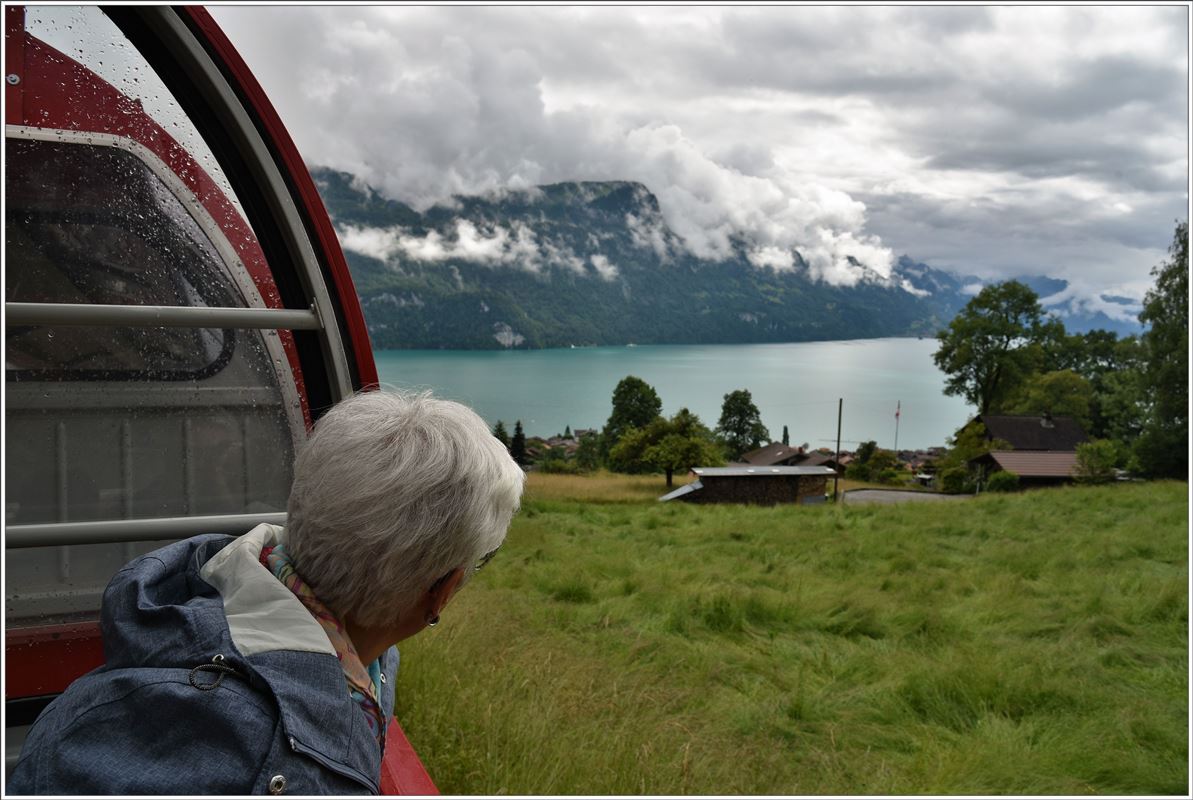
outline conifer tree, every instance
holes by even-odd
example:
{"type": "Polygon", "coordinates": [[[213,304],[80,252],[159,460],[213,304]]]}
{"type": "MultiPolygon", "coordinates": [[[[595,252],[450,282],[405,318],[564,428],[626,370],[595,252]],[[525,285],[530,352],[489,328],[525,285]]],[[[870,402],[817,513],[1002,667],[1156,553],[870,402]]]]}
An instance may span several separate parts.
{"type": "Polygon", "coordinates": [[[510,445],[510,440],[509,435],[502,420],[498,420],[495,425],[493,430],[493,434],[509,451],[510,445]]]}
{"type": "Polygon", "coordinates": [[[782,434],[782,444],[786,446],[790,445],[788,427],[784,424],[782,434]]]}
{"type": "Polygon", "coordinates": [[[520,466],[525,466],[527,462],[526,440],[520,420],[516,420],[514,432],[510,444],[510,453],[516,463],[520,466]]]}

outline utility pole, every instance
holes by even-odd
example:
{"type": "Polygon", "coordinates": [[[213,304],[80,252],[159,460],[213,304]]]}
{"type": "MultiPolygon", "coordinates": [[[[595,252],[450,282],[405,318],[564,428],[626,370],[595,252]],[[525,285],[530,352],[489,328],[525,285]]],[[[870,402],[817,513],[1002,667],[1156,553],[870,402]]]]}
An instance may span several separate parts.
{"type": "Polygon", "coordinates": [[[839,398],[837,439],[836,450],[834,476],[834,490],[833,495],[834,503],[838,502],[838,482],[840,475],[840,453],[841,431],[841,425],[843,405],[843,398],[839,398]]]}
{"type": "Polygon", "coordinates": [[[898,434],[900,418],[901,405],[901,401],[897,401],[897,407],[895,415],[896,425],[895,430],[894,451],[897,458],[898,450],[898,434]]]}

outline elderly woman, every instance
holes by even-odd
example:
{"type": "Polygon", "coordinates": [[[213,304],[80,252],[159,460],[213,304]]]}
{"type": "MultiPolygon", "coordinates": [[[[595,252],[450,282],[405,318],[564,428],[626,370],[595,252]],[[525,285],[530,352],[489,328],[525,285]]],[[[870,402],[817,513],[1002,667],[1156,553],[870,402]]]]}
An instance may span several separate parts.
{"type": "Polygon", "coordinates": [[[241,537],[205,535],[172,544],[131,562],[112,580],[103,598],[102,619],[106,665],[76,681],[43,712],[33,727],[6,789],[17,794],[250,794],[376,794],[398,659],[394,644],[436,623],[452,597],[497,551],[519,502],[525,475],[480,418],[465,406],[428,397],[371,391],[339,403],[320,420],[296,461],[286,528],[262,524],[241,537]]]}

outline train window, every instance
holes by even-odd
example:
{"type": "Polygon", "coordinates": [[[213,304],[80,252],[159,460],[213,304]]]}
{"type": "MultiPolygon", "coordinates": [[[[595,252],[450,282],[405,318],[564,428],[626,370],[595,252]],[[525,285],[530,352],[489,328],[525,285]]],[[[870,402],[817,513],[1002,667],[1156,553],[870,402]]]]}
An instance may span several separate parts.
{"type": "MultiPolygon", "coordinates": [[[[64,312],[95,306],[279,308],[283,305],[261,247],[226,177],[196,127],[138,51],[99,8],[31,7],[25,13],[23,38],[6,43],[21,52],[13,82],[21,96],[6,109],[5,302],[64,306],[64,312]]],[[[288,330],[48,322],[11,324],[5,341],[7,525],[284,512],[295,448],[305,438],[307,422],[302,378],[292,335],[288,330]]],[[[145,545],[87,545],[105,566],[94,574],[78,563],[61,570],[53,553],[37,548],[9,551],[8,595],[58,597],[101,590],[100,574],[145,545]]]]}
{"type": "MultiPolygon", "coordinates": [[[[177,306],[244,306],[244,302],[227,276],[211,239],[144,161],[119,147],[10,138],[7,144],[6,221],[6,296],[9,301],[177,306]]],[[[155,378],[174,380],[211,374],[229,363],[236,335],[232,330],[116,328],[101,329],[24,327],[9,329],[5,365],[13,380],[82,378],[103,379],[155,378]]]]}

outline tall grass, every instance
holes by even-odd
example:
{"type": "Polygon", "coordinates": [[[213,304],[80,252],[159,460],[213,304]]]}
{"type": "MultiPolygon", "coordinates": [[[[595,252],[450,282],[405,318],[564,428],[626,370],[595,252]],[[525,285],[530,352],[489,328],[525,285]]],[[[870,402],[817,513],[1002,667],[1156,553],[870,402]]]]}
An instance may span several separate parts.
{"type": "Polygon", "coordinates": [[[831,507],[659,506],[634,479],[542,476],[553,483],[531,485],[505,549],[446,609],[442,626],[404,643],[396,713],[431,774],[444,793],[523,794],[935,794],[1184,794],[1187,788],[1187,484],[1168,483],[1061,489],[979,498],[964,504],[831,507]]]}

